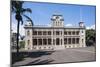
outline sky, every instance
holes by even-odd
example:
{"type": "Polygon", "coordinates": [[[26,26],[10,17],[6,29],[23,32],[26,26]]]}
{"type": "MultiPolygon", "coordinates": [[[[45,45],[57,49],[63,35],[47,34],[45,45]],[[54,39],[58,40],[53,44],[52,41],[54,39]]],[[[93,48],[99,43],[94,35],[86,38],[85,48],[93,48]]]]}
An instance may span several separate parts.
{"type": "MultiPolygon", "coordinates": [[[[30,8],[32,11],[31,15],[30,13],[25,13],[27,16],[31,17],[32,20],[34,25],[50,25],[51,21],[51,18],[53,14],[61,14],[63,16],[64,20],[64,25],[67,26],[78,26],[78,24],[80,21],[84,22],[85,25],[87,29],[94,28],[95,28],[95,23],[96,23],[95,19],[96,17],[95,13],[96,11],[96,7],[94,6],[86,5],[82,5],[66,4],[62,4],[52,3],[48,3],[32,2],[24,2],[23,7],[24,8],[30,8]]],[[[12,28],[15,33],[16,31],[16,29],[17,21],[16,21],[14,16],[16,15],[14,14],[12,14],[12,28]]],[[[23,36],[24,34],[24,28],[23,30],[24,25],[20,26],[20,32],[23,36]]],[[[25,22],[25,20],[26,20],[23,16],[25,22]]]]}

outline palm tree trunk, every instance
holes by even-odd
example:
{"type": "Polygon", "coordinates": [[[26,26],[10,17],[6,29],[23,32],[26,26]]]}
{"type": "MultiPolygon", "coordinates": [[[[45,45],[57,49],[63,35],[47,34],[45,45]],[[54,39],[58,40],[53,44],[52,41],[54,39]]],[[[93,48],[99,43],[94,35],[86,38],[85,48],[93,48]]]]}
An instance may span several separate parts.
{"type": "Polygon", "coordinates": [[[19,27],[20,21],[18,19],[17,30],[17,56],[19,56],[19,27]]]}

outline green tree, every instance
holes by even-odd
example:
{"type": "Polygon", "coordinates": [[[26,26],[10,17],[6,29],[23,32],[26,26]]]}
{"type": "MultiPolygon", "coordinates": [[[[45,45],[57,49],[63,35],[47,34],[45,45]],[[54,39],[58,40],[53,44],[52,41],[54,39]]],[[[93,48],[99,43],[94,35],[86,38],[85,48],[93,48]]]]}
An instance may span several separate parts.
{"type": "Polygon", "coordinates": [[[19,42],[20,44],[20,48],[24,48],[25,46],[25,41],[21,41],[19,42]]]}
{"type": "Polygon", "coordinates": [[[96,33],[95,30],[91,29],[87,30],[86,31],[86,45],[89,46],[94,45],[96,40],[95,41],[96,37],[96,33]]]}
{"type": "Polygon", "coordinates": [[[17,57],[19,53],[19,45],[18,47],[19,39],[19,32],[20,26],[19,28],[20,23],[23,24],[23,17],[26,17],[27,20],[32,22],[31,18],[26,15],[25,16],[25,12],[33,13],[32,12],[30,8],[23,8],[24,1],[11,1],[11,9],[12,13],[16,14],[15,15],[15,19],[16,19],[18,23],[17,24],[17,57]]]}

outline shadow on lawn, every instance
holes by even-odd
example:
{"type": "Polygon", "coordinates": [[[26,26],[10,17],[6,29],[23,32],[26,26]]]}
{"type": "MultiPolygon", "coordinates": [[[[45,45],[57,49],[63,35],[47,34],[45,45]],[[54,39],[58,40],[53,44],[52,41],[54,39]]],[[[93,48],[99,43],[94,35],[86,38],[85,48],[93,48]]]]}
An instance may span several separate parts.
{"type": "Polygon", "coordinates": [[[36,51],[34,52],[19,52],[19,57],[17,57],[16,52],[12,52],[12,53],[11,57],[12,55],[11,59],[11,61],[12,59],[11,64],[14,64],[16,62],[22,61],[26,58],[30,58],[28,57],[33,58],[35,58],[40,57],[46,55],[50,55],[55,51],[36,51]]]}

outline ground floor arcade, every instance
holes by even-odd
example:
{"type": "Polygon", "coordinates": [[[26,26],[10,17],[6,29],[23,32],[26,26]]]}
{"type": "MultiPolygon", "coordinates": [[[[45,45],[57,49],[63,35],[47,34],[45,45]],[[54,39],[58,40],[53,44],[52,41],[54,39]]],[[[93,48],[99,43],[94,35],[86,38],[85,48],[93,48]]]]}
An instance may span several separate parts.
{"type": "MultiPolygon", "coordinates": [[[[32,41],[32,46],[33,48],[31,49],[58,49],[67,48],[80,47],[81,46],[80,43],[80,38],[78,37],[65,37],[63,38],[33,38],[32,41]]],[[[29,42],[28,43],[29,45],[29,42]]]]}

